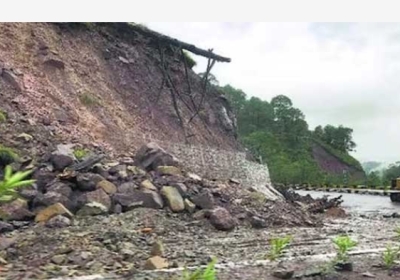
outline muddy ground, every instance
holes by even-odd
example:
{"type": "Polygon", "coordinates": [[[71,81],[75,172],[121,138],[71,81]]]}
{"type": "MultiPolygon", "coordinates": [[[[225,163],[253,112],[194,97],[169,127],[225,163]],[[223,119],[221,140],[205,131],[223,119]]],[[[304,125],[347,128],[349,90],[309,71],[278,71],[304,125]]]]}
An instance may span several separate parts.
{"type": "Polygon", "coordinates": [[[216,231],[206,220],[194,219],[190,215],[174,214],[163,211],[147,209],[138,209],[125,213],[116,215],[81,218],[76,219],[71,227],[59,229],[48,228],[38,225],[17,230],[2,236],[0,244],[1,257],[8,262],[1,264],[0,279],[60,279],[60,277],[74,277],[88,275],[102,275],[103,278],[90,279],[179,279],[179,267],[195,267],[206,264],[213,256],[218,258],[217,279],[277,279],[270,274],[277,269],[278,262],[270,262],[265,259],[269,249],[269,239],[276,236],[293,235],[293,241],[287,250],[281,262],[286,268],[295,270],[294,277],[306,279],[364,279],[363,273],[369,273],[377,279],[400,279],[400,272],[395,270],[390,273],[381,266],[381,251],[389,243],[396,244],[395,228],[400,225],[400,219],[385,219],[380,215],[366,217],[354,216],[343,219],[326,218],[322,227],[305,227],[254,229],[243,226],[229,232],[216,231]],[[307,277],[327,264],[335,250],[331,239],[341,233],[347,233],[359,242],[351,259],[354,263],[354,271],[323,278],[319,275],[307,277]],[[163,255],[169,262],[170,268],[163,271],[144,271],[143,267],[150,254],[152,246],[157,241],[162,241],[165,250],[163,255]]]}

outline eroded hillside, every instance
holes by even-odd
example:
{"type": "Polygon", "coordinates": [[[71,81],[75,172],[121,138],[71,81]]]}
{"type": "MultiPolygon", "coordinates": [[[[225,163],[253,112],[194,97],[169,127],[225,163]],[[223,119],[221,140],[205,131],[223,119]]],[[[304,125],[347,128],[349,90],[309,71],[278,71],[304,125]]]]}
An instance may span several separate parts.
{"type": "Polygon", "coordinates": [[[58,142],[77,142],[107,148],[118,153],[127,153],[150,139],[180,143],[186,142],[200,144],[205,144],[226,149],[238,149],[235,137],[235,121],[227,102],[215,89],[208,89],[204,101],[201,101],[204,91],[203,83],[199,76],[188,68],[190,91],[187,81],[182,56],[171,46],[161,48],[164,54],[160,55],[158,44],[155,40],[139,34],[123,23],[105,24],[62,24],[40,23],[1,23],[0,28],[0,109],[9,116],[13,123],[4,128],[0,136],[1,142],[9,145],[13,143],[15,135],[25,133],[34,136],[35,142],[31,143],[32,147],[51,145],[58,142]],[[177,106],[185,128],[184,132],[172,101],[171,94],[161,68],[162,63],[166,64],[172,83],[182,99],[177,99],[177,106]],[[202,104],[199,114],[190,121],[196,111],[189,103],[193,101],[197,104],[202,104]]]}

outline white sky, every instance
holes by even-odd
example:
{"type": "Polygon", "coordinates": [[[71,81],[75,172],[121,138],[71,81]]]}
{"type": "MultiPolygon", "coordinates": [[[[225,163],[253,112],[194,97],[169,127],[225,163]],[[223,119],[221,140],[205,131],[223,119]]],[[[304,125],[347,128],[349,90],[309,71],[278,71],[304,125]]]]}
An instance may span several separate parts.
{"type": "MultiPolygon", "coordinates": [[[[283,94],[292,99],[294,106],[302,110],[311,129],[318,125],[343,125],[354,129],[353,137],[357,145],[356,152],[352,154],[361,161],[369,160],[394,162],[400,159],[400,95],[398,91],[400,84],[400,24],[396,23],[262,23],[179,23],[144,22],[150,28],[205,49],[213,48],[215,53],[232,58],[232,63],[217,63],[214,67],[213,73],[222,85],[229,84],[244,91],[249,96],[256,96],[268,101],[277,94],[283,94]]],[[[193,56],[198,63],[194,71],[203,72],[206,66],[206,60],[198,56],[193,56]]]]}

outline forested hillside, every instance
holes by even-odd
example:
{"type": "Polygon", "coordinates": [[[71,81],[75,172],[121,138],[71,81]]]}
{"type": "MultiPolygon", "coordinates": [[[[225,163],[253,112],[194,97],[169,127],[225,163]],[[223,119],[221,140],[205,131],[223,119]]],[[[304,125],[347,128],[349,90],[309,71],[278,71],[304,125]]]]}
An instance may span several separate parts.
{"type": "Polygon", "coordinates": [[[220,88],[229,100],[237,117],[237,122],[239,137],[242,142],[255,156],[260,158],[267,163],[274,182],[289,183],[335,183],[339,184],[348,183],[364,183],[365,177],[360,163],[349,154],[356,146],[352,138],[353,129],[342,126],[337,127],[330,125],[316,127],[315,130],[310,130],[302,111],[294,106],[291,100],[287,96],[281,95],[276,96],[268,102],[255,97],[248,98],[246,93],[229,85],[220,88]],[[325,155],[329,155],[331,161],[326,164],[321,161],[321,156],[315,155],[320,151],[325,155]]]}

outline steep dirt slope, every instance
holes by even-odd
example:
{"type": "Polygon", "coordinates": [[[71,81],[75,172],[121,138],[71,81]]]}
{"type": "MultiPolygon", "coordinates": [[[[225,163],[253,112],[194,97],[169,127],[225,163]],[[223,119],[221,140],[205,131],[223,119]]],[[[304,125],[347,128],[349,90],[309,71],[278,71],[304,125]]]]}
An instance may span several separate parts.
{"type": "MultiPolygon", "coordinates": [[[[185,142],[185,137],[173,105],[170,92],[163,82],[163,75],[160,66],[160,56],[157,42],[143,36],[128,28],[126,24],[85,24],[15,23],[0,23],[0,109],[10,116],[7,128],[3,124],[0,142],[8,144],[12,143],[9,132],[31,134],[40,144],[49,145],[58,142],[78,142],[108,148],[120,153],[131,151],[150,138],[174,142],[185,142]]],[[[178,105],[182,119],[186,125],[186,134],[190,143],[205,144],[226,149],[238,149],[235,137],[235,121],[227,102],[214,88],[207,93],[202,112],[189,125],[188,122],[193,113],[178,99],[178,105]]],[[[181,56],[174,56],[174,48],[166,47],[164,57],[169,66],[172,81],[182,96],[189,93],[185,73],[185,68],[181,56]]],[[[200,77],[189,69],[192,97],[199,103],[203,87],[200,77]]],[[[189,103],[189,98],[185,95],[184,100],[189,103]]]]}

